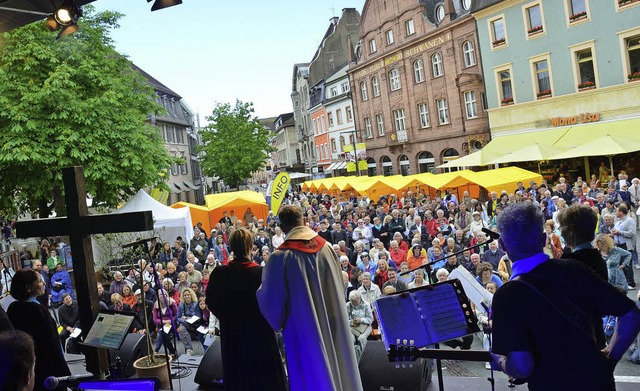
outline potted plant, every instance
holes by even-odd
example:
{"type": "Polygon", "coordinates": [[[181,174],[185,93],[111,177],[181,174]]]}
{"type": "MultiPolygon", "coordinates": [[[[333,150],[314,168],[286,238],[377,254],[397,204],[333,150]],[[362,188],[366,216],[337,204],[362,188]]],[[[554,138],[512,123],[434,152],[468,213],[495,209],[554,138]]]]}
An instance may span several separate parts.
{"type": "Polygon", "coordinates": [[[504,44],[506,41],[506,39],[504,38],[499,38],[501,39],[494,40],[492,43],[492,44],[494,47],[497,46],[504,44]]]}
{"type": "Polygon", "coordinates": [[[635,81],[640,80],[640,71],[636,72],[635,72],[628,75],[628,81],[635,81]]]}
{"type": "Polygon", "coordinates": [[[578,84],[578,89],[580,90],[584,90],[591,89],[595,88],[595,82],[591,81],[586,81],[578,84]]]}
{"type": "Polygon", "coordinates": [[[587,12],[585,11],[584,11],[574,14],[572,14],[569,18],[571,23],[572,22],[584,18],[587,16],[587,12]]]}
{"type": "Polygon", "coordinates": [[[514,103],[513,97],[508,97],[510,98],[505,98],[501,100],[501,105],[510,105],[514,103]]]}
{"type": "Polygon", "coordinates": [[[541,92],[537,93],[537,98],[542,98],[551,96],[552,92],[550,89],[546,89],[548,90],[539,91],[541,92]]]}
{"type": "MultiPolygon", "coordinates": [[[[149,354],[136,360],[133,364],[136,374],[140,378],[144,378],[155,377],[159,379],[161,389],[171,389],[170,366],[172,358],[169,354],[158,354],[154,352],[151,336],[151,330],[149,330],[149,323],[147,307],[147,302],[144,289],[140,289],[141,293],[141,302],[143,307],[144,317],[145,338],[147,347],[149,354]]],[[[138,263],[139,268],[134,267],[139,273],[137,278],[139,286],[142,287],[144,283],[142,276],[147,263],[142,259],[138,263]]],[[[150,263],[153,270],[153,274],[157,276],[154,262],[150,263]]],[[[157,300],[167,300],[160,292],[157,300]]],[[[159,280],[156,277],[156,283],[160,284],[159,280]]]]}
{"type": "Polygon", "coordinates": [[[543,31],[543,26],[541,25],[537,26],[535,26],[529,29],[528,31],[528,35],[533,35],[543,31]]]}

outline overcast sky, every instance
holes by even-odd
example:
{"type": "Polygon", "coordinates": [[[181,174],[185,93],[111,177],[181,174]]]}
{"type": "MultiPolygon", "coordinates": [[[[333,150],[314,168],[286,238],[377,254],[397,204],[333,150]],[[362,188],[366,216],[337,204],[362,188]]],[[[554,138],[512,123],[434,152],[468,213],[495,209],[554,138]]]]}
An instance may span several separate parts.
{"type": "Polygon", "coordinates": [[[290,96],[293,64],[310,61],[328,27],[331,16],[340,16],[342,8],[356,8],[360,13],[365,0],[277,0],[267,1],[245,0],[184,0],[183,4],[152,12],[151,5],[144,0],[100,0],[93,3],[99,11],[107,9],[118,11],[126,15],[120,22],[121,27],[112,33],[118,51],[126,55],[137,65],[183,97],[189,106],[203,118],[210,114],[216,102],[233,102],[237,99],[253,102],[258,117],[269,117],[292,111],[290,96]]]}

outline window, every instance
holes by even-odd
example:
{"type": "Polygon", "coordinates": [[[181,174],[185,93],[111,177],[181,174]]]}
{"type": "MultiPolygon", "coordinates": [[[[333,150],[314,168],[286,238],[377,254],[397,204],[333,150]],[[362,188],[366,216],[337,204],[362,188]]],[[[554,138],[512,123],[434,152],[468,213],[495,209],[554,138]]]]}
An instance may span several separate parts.
{"type": "Polygon", "coordinates": [[[378,136],[384,136],[385,132],[384,128],[384,124],[383,115],[381,114],[377,114],[376,116],[377,128],[378,136]]]}
{"type": "Polygon", "coordinates": [[[439,123],[440,125],[447,124],[449,123],[448,110],[447,102],[446,99],[439,99],[435,102],[437,102],[438,111],[439,123]]]}
{"type": "Polygon", "coordinates": [[[364,137],[367,138],[371,138],[372,136],[372,130],[371,121],[369,117],[365,117],[367,118],[364,118],[365,128],[365,132],[364,137]]]}
{"type": "Polygon", "coordinates": [[[333,137],[331,140],[331,149],[332,153],[337,153],[337,150],[336,141],[333,137]]]}
{"type": "Polygon", "coordinates": [[[476,104],[476,95],[474,91],[467,91],[463,93],[465,94],[464,95],[466,114],[466,118],[468,119],[477,118],[478,116],[476,104]]]}
{"type": "Polygon", "coordinates": [[[391,92],[397,90],[401,88],[399,72],[397,68],[393,68],[389,73],[389,80],[391,92]]]}
{"type": "Polygon", "coordinates": [[[492,48],[498,47],[506,44],[506,31],[503,17],[498,17],[490,21],[490,29],[492,44],[492,48]]]}
{"type": "Polygon", "coordinates": [[[475,50],[472,41],[465,41],[462,46],[463,56],[464,66],[466,67],[470,67],[476,65],[475,56],[475,50]]]}
{"type": "Polygon", "coordinates": [[[533,62],[533,68],[536,91],[536,96],[539,98],[548,96],[552,95],[550,78],[548,60],[544,59],[544,60],[533,62]]]}
{"type": "Polygon", "coordinates": [[[567,2],[569,14],[569,19],[570,23],[576,22],[583,19],[587,18],[588,16],[586,0],[566,0],[567,2]]]}
{"type": "Polygon", "coordinates": [[[525,22],[527,30],[527,37],[536,36],[540,35],[544,32],[542,11],[541,4],[538,2],[523,8],[525,15],[525,22]]]}
{"type": "Polygon", "coordinates": [[[315,146],[315,148],[316,156],[314,157],[319,158],[320,156],[320,151],[318,146],[315,146]]]}
{"type": "Polygon", "coordinates": [[[171,167],[171,172],[174,176],[179,174],[179,168],[177,163],[173,163],[171,167]]]}
{"type": "Polygon", "coordinates": [[[371,39],[369,42],[369,45],[370,53],[375,53],[377,50],[376,42],[375,39],[371,39]]]}
{"type": "Polygon", "coordinates": [[[176,143],[180,144],[184,144],[184,138],[183,133],[184,135],[184,130],[181,128],[177,127],[176,129],[175,127],[176,139],[176,143]]]}
{"type": "Polygon", "coordinates": [[[174,132],[173,127],[169,126],[166,126],[166,132],[167,136],[166,139],[168,143],[174,143],[174,132]]]}
{"type": "Polygon", "coordinates": [[[333,113],[331,112],[330,111],[327,115],[328,122],[328,126],[330,127],[334,126],[333,113]]]}
{"type": "Polygon", "coordinates": [[[443,75],[442,57],[440,53],[436,53],[432,55],[431,59],[432,65],[432,69],[433,77],[439,77],[443,75]]]}
{"type": "Polygon", "coordinates": [[[183,176],[184,175],[188,174],[188,166],[184,152],[181,152],[181,158],[183,159],[183,163],[180,166],[180,172],[183,176]]]}
{"type": "Polygon", "coordinates": [[[409,36],[415,33],[415,30],[414,23],[413,19],[412,19],[405,21],[406,35],[409,36]]]}
{"type": "Polygon", "coordinates": [[[371,81],[372,82],[372,86],[373,92],[374,97],[380,96],[380,92],[379,83],[377,76],[374,76],[371,81]]]}
{"type": "Polygon", "coordinates": [[[413,63],[414,75],[414,79],[416,83],[419,83],[425,81],[424,72],[423,62],[420,58],[413,63]]]}
{"type": "Polygon", "coordinates": [[[341,93],[346,93],[350,90],[349,86],[349,82],[347,81],[345,81],[341,83],[341,93]]]}
{"type": "Polygon", "coordinates": [[[389,30],[385,32],[386,39],[387,45],[390,45],[394,43],[393,30],[389,30]]]}
{"type": "Polygon", "coordinates": [[[421,128],[425,128],[429,127],[429,120],[428,105],[425,103],[423,103],[418,105],[418,109],[420,121],[420,124],[421,128]]]}
{"type": "Polygon", "coordinates": [[[352,122],[353,119],[353,115],[351,106],[347,106],[346,109],[346,116],[347,122],[352,122]]]}
{"type": "Polygon", "coordinates": [[[339,140],[340,146],[340,151],[343,151],[345,145],[345,141],[344,136],[340,136],[339,140]]]}
{"type": "Polygon", "coordinates": [[[436,7],[435,11],[435,15],[436,23],[438,23],[442,22],[445,17],[445,10],[443,5],[441,4],[440,4],[436,7]]]}
{"type": "Polygon", "coordinates": [[[578,75],[578,89],[582,89],[591,88],[596,86],[594,63],[591,48],[575,52],[578,75]]]}
{"type": "Polygon", "coordinates": [[[463,9],[468,11],[470,9],[472,0],[463,0],[462,3],[462,5],[463,9]]]}
{"type": "Polygon", "coordinates": [[[398,109],[400,110],[395,110],[393,111],[395,122],[395,130],[398,131],[406,131],[406,127],[404,109],[398,109]]]}
{"type": "Polygon", "coordinates": [[[361,89],[362,97],[362,101],[364,101],[368,100],[368,98],[366,82],[362,81],[360,85],[361,89]]]}
{"type": "Polygon", "coordinates": [[[636,35],[625,39],[626,59],[627,73],[627,80],[632,81],[640,78],[640,35],[636,35]]]}
{"type": "Polygon", "coordinates": [[[497,78],[499,85],[499,89],[498,89],[501,105],[505,105],[514,103],[514,98],[512,84],[511,69],[505,69],[497,72],[497,78]]]}
{"type": "Polygon", "coordinates": [[[342,114],[342,109],[337,109],[336,112],[336,116],[337,124],[340,125],[343,123],[342,114]]]}
{"type": "Polygon", "coordinates": [[[339,95],[338,90],[338,86],[332,86],[330,89],[330,94],[329,92],[330,97],[334,97],[338,95],[339,95]]]}

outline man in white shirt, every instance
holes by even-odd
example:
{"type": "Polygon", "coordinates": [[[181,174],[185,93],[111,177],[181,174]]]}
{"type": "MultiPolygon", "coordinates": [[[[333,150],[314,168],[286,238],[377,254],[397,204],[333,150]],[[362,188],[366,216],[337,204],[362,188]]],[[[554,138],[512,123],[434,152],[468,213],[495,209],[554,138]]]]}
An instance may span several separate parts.
{"type": "Polygon", "coordinates": [[[353,233],[352,238],[354,242],[361,241],[366,248],[368,252],[372,238],[372,233],[370,229],[365,226],[363,219],[359,219],[357,228],[354,229],[353,233]]]}
{"type": "Polygon", "coordinates": [[[274,250],[278,248],[284,241],[285,239],[280,227],[276,225],[274,234],[272,237],[272,245],[274,250]]]}

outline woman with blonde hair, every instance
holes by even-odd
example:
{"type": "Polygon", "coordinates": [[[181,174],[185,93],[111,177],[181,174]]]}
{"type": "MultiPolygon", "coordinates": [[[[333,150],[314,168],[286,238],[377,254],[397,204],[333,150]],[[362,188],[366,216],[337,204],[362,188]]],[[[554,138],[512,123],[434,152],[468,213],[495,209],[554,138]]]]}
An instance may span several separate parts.
{"type": "Polygon", "coordinates": [[[186,354],[190,355],[193,354],[193,349],[191,343],[192,338],[196,335],[196,331],[198,323],[194,322],[190,322],[190,318],[194,317],[202,318],[202,313],[198,305],[196,294],[190,287],[182,291],[180,304],[178,306],[178,313],[177,317],[178,327],[178,331],[180,338],[183,342],[186,354]]]}
{"type": "Polygon", "coordinates": [[[605,234],[601,234],[596,237],[595,242],[596,248],[600,250],[600,253],[605,261],[607,266],[609,283],[626,291],[628,290],[628,284],[624,272],[625,267],[630,267],[631,261],[631,253],[624,249],[615,246],[613,238],[610,236],[605,234]]]}
{"type": "Polygon", "coordinates": [[[252,234],[246,229],[240,228],[229,237],[229,246],[234,255],[233,260],[215,268],[211,273],[206,295],[206,302],[211,312],[219,321],[220,325],[223,371],[225,382],[225,389],[231,390],[272,391],[286,390],[286,382],[281,357],[273,330],[261,314],[257,300],[256,293],[261,284],[263,268],[252,260],[251,255],[254,240],[252,234]]]}

